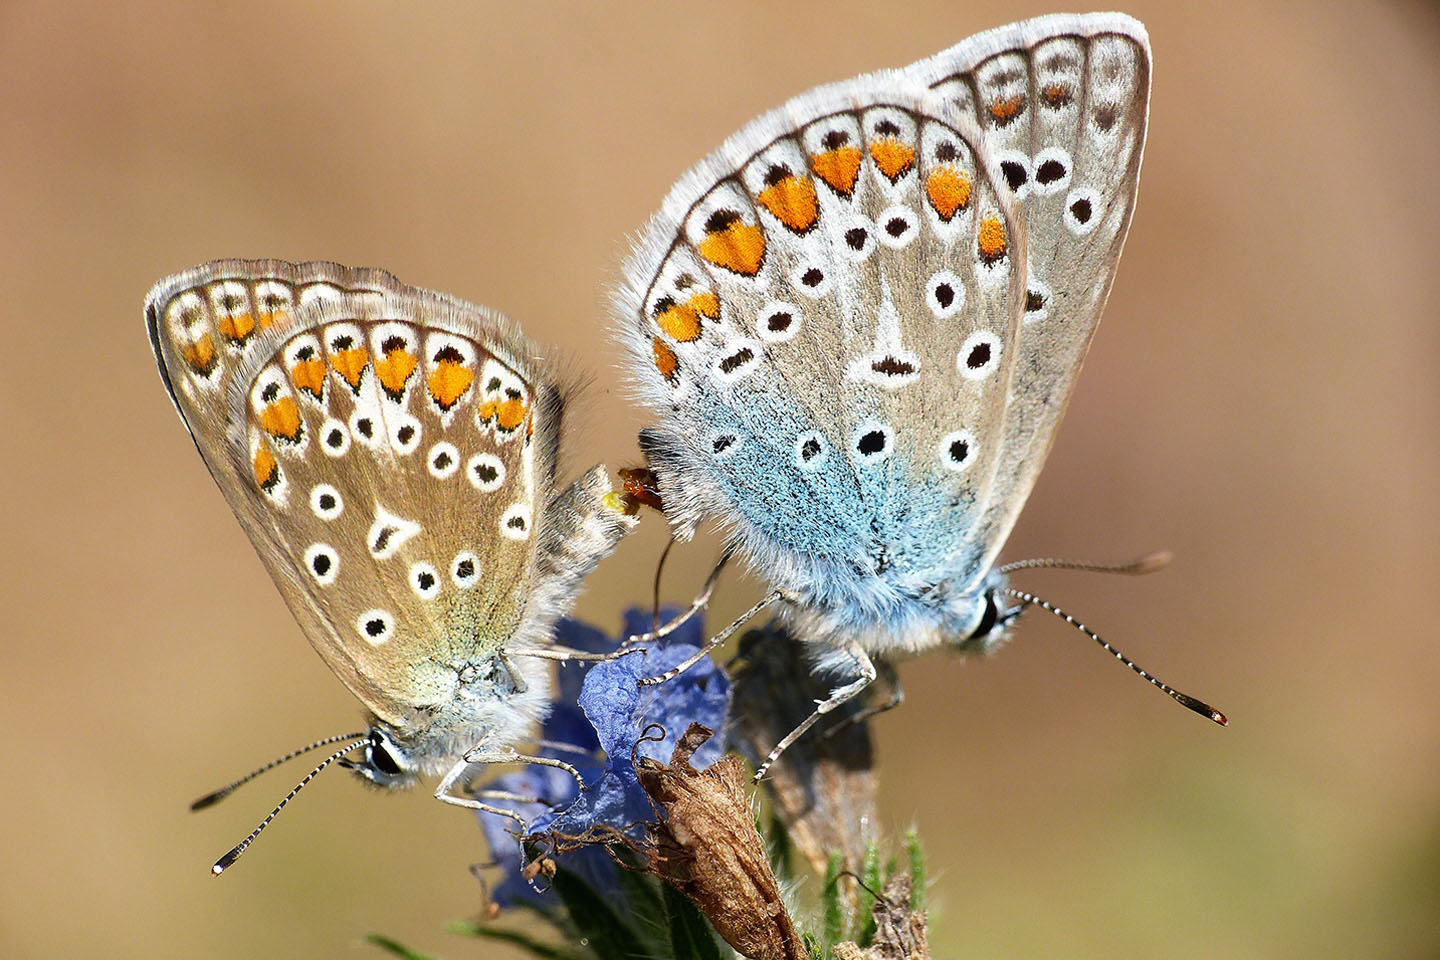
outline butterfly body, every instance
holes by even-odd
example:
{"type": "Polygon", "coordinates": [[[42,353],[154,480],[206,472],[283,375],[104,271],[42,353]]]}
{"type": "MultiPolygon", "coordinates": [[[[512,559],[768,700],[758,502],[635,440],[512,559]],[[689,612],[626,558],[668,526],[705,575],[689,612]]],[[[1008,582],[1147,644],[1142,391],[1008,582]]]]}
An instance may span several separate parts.
{"type": "Polygon", "coordinates": [[[384,786],[402,786],[462,768],[467,755],[503,748],[528,734],[549,709],[550,679],[541,655],[583,577],[635,523],[607,501],[609,485],[603,468],[596,467],[565,491],[554,490],[566,387],[523,335],[500,315],[441,294],[406,286],[381,271],[275,261],[216,261],[161,281],[146,302],[147,327],[167,387],[203,458],[314,648],[372,714],[364,760],[350,765],[360,776],[384,786]]]}
{"type": "Polygon", "coordinates": [[[638,398],[657,415],[640,439],[673,528],[681,538],[712,521],[782,598],[799,634],[823,650],[848,646],[887,657],[947,644],[984,651],[1004,638],[1005,579],[994,563],[1042,464],[1105,302],[1133,207],[1148,106],[1149,49],[1143,26],[1120,14],[1046,17],[979,35],[917,65],[818,89],[751,123],[680,181],[642,234],[615,302],[638,398]]]}

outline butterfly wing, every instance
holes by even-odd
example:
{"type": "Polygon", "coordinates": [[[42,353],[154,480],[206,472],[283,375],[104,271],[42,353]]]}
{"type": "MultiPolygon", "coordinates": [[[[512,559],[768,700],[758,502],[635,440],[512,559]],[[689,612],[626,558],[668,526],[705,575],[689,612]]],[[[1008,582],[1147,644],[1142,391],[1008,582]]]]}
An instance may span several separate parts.
{"type": "Polygon", "coordinates": [[[443,703],[454,694],[458,667],[522,634],[531,643],[555,614],[526,610],[532,581],[569,577],[603,555],[629,526],[618,515],[588,541],[586,558],[537,557],[537,544],[566,540],[600,498],[593,475],[552,501],[562,398],[553,373],[519,332],[499,314],[435,293],[405,286],[383,272],[273,261],[222,261],[197,268],[157,284],[147,304],[147,323],[162,374],[198,449],[293,612],[322,658],[379,718],[401,728],[415,710],[443,703]]]}
{"type": "Polygon", "coordinates": [[[1024,289],[1024,235],[974,121],[936,95],[896,74],[879,74],[813,91],[748,125],[676,185],[627,264],[617,306],[639,394],[661,417],[642,437],[669,515],[682,536],[704,517],[722,517],[770,579],[816,606],[844,608],[854,627],[894,616],[895,603],[934,588],[956,565],[991,491],[1024,289]]]}
{"type": "Polygon", "coordinates": [[[1003,453],[980,535],[987,549],[980,568],[987,569],[1003,544],[1040,471],[1108,296],[1134,207],[1147,125],[1151,59],[1147,33],[1139,22],[1123,14],[1049,15],[983,33],[906,69],[905,74],[949,98],[980,125],[1023,212],[1028,240],[1026,311],[1017,349],[1019,369],[1005,416],[1002,438],[1003,453]]]}

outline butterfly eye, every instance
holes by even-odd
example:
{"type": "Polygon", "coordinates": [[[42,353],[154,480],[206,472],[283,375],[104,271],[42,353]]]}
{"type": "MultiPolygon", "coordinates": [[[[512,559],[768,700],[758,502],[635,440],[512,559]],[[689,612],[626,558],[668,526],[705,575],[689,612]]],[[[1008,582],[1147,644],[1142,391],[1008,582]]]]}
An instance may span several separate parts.
{"type": "Polygon", "coordinates": [[[927,283],[926,294],[927,305],[936,319],[943,319],[954,315],[963,309],[965,301],[965,288],[961,280],[952,272],[943,270],[932,275],[927,283]]]}
{"type": "Polygon", "coordinates": [[[383,740],[378,733],[372,734],[369,749],[369,758],[376,769],[389,776],[401,776],[404,770],[387,748],[383,740]]]}
{"type": "Polygon", "coordinates": [[[319,543],[310,546],[304,556],[305,568],[319,586],[327,586],[333,583],[338,575],[339,559],[335,549],[327,544],[319,543]]]}
{"type": "Polygon", "coordinates": [[[316,516],[324,520],[332,520],[338,518],[343,511],[343,501],[338,490],[329,484],[318,484],[311,489],[310,500],[311,507],[316,516]]]}
{"type": "Polygon", "coordinates": [[[963,429],[949,433],[942,438],[938,447],[938,456],[941,463],[946,469],[957,472],[963,471],[974,461],[977,449],[975,439],[971,432],[963,429]]]}
{"type": "Polygon", "coordinates": [[[998,367],[1001,353],[1001,341],[993,332],[982,330],[971,334],[963,343],[957,355],[957,368],[963,377],[970,380],[980,380],[986,378],[998,367]]]}
{"type": "Polygon", "coordinates": [[[480,573],[480,565],[478,557],[472,552],[465,551],[456,555],[451,565],[451,578],[455,585],[462,589],[467,589],[473,586],[478,580],[480,573]]]}

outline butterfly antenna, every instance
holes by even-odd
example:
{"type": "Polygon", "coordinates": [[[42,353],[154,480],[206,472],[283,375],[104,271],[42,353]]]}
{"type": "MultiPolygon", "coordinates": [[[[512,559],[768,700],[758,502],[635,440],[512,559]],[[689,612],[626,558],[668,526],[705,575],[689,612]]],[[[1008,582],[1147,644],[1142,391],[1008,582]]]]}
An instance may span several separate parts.
{"type": "Polygon", "coordinates": [[[1159,570],[1169,565],[1174,555],[1168,550],[1160,550],[1146,555],[1129,562],[1121,564],[1108,564],[1052,558],[1037,558],[1009,563],[998,568],[998,573],[1007,574],[1016,570],[1042,568],[1075,570],[1098,573],[1133,575],[1145,575],[1159,570]]]}
{"type": "Polygon", "coordinates": [[[212,867],[212,875],[217,877],[234,864],[259,835],[278,815],[291,800],[312,780],[328,766],[350,752],[365,744],[370,739],[368,734],[359,735],[340,750],[332,754],[318,765],[295,786],[248,836],[217,861],[212,867]]]}
{"type": "Polygon", "coordinates": [[[1025,604],[1034,604],[1062,619],[1089,637],[1138,675],[1187,708],[1223,726],[1228,725],[1228,719],[1223,713],[1206,703],[1177,690],[1150,674],[1082,623],[1059,608],[1027,592],[1007,587],[1005,593],[1025,604]]]}
{"type": "Polygon", "coordinates": [[[273,768],[311,751],[344,740],[354,740],[367,735],[362,732],[345,735],[337,735],[322,739],[288,753],[261,766],[235,781],[194,801],[190,806],[191,811],[197,811],[215,804],[229,795],[241,786],[273,768]]]}

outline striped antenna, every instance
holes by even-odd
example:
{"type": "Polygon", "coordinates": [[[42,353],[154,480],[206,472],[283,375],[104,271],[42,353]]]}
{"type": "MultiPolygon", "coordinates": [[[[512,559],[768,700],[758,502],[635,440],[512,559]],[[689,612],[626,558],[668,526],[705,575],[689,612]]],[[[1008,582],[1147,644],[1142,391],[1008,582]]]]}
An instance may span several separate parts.
{"type": "Polygon", "coordinates": [[[1228,719],[1223,713],[1206,703],[1172,688],[1140,667],[1085,625],[1061,609],[1027,592],[1007,587],[1004,592],[1024,605],[1034,604],[1058,617],[1078,629],[1138,675],[1174,699],[1182,705],[1222,726],[1228,725],[1228,719]]]}
{"type": "Polygon", "coordinates": [[[234,864],[259,835],[303,788],[330,764],[338,760],[348,753],[367,743],[369,739],[369,733],[360,735],[320,763],[293,788],[249,835],[215,863],[212,868],[212,875],[217,877],[234,864]]]}
{"type": "Polygon", "coordinates": [[[191,811],[197,811],[213,805],[229,795],[241,786],[273,768],[311,751],[344,740],[352,740],[367,736],[365,732],[327,737],[290,752],[259,767],[235,781],[194,801],[190,806],[191,811]]]}

